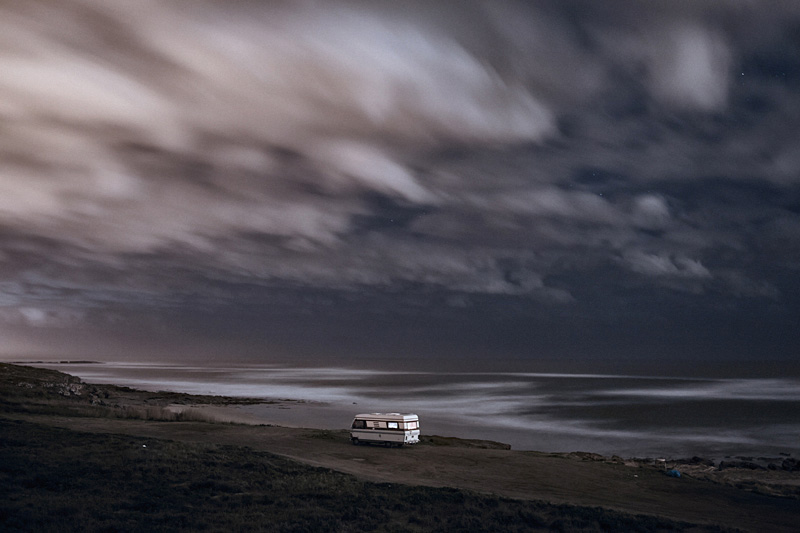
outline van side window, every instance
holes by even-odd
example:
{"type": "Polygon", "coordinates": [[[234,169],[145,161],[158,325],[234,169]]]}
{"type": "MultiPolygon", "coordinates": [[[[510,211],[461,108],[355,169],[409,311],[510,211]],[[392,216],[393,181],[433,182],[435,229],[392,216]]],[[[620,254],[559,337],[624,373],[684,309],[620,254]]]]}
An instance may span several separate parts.
{"type": "Polygon", "coordinates": [[[352,427],[352,428],[357,429],[365,429],[366,427],[366,422],[363,420],[354,420],[352,427]]]}
{"type": "Polygon", "coordinates": [[[398,424],[397,422],[393,422],[389,421],[391,422],[387,422],[387,428],[390,429],[398,429],[398,424]]]}

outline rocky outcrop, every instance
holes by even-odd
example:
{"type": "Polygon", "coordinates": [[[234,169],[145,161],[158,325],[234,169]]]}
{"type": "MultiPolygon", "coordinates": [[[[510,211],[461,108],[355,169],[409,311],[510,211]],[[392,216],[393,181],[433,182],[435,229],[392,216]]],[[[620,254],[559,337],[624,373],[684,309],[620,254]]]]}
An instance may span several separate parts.
{"type": "Polygon", "coordinates": [[[723,470],[732,468],[736,468],[752,470],[766,470],[766,467],[754,462],[738,460],[739,461],[720,461],[718,468],[719,470],[723,470]]]}
{"type": "Polygon", "coordinates": [[[95,404],[101,403],[103,392],[96,386],[84,383],[80,378],[54,370],[6,364],[0,364],[0,383],[12,386],[10,390],[16,390],[20,396],[45,398],[56,396],[79,400],[85,400],[95,404]]]}
{"type": "Polygon", "coordinates": [[[800,471],[800,461],[794,458],[787,458],[782,461],[781,465],[781,469],[787,471],[792,472],[796,472],[800,471]]]}
{"type": "Polygon", "coordinates": [[[680,459],[673,462],[686,465],[699,465],[712,467],[715,466],[715,462],[712,460],[707,458],[696,456],[686,459],[680,459]]]}

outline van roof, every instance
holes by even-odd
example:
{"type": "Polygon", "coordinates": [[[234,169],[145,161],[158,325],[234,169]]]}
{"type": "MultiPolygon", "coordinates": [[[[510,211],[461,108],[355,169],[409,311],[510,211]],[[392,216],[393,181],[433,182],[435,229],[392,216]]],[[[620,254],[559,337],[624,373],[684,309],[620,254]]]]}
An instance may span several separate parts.
{"type": "Polygon", "coordinates": [[[411,420],[418,419],[418,415],[411,413],[367,413],[365,414],[359,414],[355,415],[355,418],[360,419],[370,419],[393,420],[411,420]]]}

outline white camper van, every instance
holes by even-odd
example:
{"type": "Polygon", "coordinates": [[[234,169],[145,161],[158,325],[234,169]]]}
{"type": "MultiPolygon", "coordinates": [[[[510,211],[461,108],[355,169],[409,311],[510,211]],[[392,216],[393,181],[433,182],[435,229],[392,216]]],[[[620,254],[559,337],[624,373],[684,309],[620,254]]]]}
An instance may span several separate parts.
{"type": "Polygon", "coordinates": [[[351,440],[354,445],[366,442],[382,443],[387,446],[402,446],[406,444],[414,444],[419,442],[419,419],[416,414],[400,413],[373,413],[369,414],[359,414],[355,416],[351,429],[351,440]]]}

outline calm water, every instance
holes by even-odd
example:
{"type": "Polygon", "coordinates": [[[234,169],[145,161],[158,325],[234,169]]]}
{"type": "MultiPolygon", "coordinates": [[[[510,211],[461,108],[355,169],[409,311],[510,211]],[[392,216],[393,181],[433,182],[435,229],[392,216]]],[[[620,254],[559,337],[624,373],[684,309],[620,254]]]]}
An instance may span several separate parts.
{"type": "Polygon", "coordinates": [[[793,378],[747,379],[702,379],[589,374],[520,373],[509,372],[455,373],[425,372],[414,373],[334,368],[297,368],[263,365],[224,367],[108,363],[104,364],[43,365],[75,375],[90,383],[110,383],[148,390],[167,390],[187,393],[306,400],[289,408],[268,405],[244,406],[237,409],[263,419],[264,423],[332,429],[348,427],[355,413],[389,411],[414,412],[420,415],[423,433],[495,440],[511,444],[514,449],[548,451],[586,451],[628,457],[680,457],[696,455],[719,458],[731,455],[774,456],[780,453],[800,454],[800,380],[793,378]]]}

